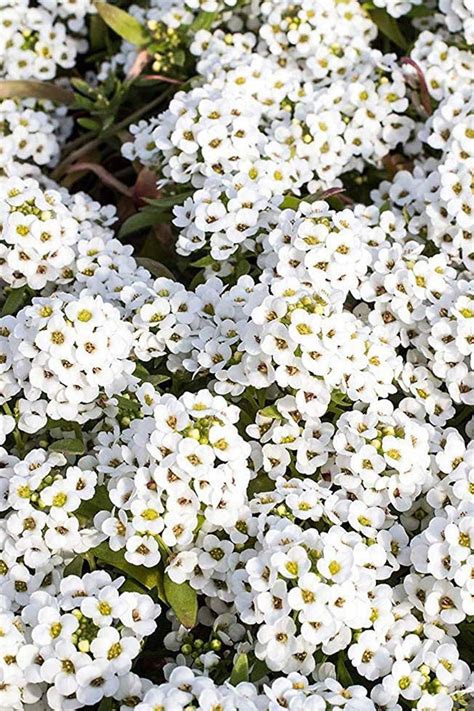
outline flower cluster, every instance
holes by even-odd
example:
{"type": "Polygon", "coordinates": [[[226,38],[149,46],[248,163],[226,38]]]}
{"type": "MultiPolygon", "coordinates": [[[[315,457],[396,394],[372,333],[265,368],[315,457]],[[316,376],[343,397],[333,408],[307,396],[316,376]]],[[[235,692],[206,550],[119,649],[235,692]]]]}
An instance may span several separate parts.
{"type": "Polygon", "coordinates": [[[0,102],[0,133],[1,137],[0,158],[0,167],[5,168],[12,160],[30,161],[39,165],[50,165],[56,163],[59,157],[61,147],[69,134],[72,127],[72,122],[66,118],[66,112],[64,107],[55,108],[51,101],[39,102],[29,99],[20,101],[6,100],[0,102]]]}
{"type": "Polygon", "coordinates": [[[184,711],[188,708],[208,709],[212,708],[211,704],[216,708],[242,709],[246,711],[271,711],[283,708],[295,711],[306,708],[315,711],[334,711],[343,707],[347,711],[374,711],[376,707],[367,696],[363,687],[354,685],[346,689],[336,680],[334,666],[327,664],[325,670],[328,678],[309,685],[305,676],[296,672],[277,679],[259,694],[253,685],[243,682],[234,687],[227,685],[214,683],[210,678],[196,673],[184,666],[175,668],[170,674],[166,683],[150,688],[136,707],[137,711],[153,711],[163,705],[172,703],[176,711],[184,711]]]}
{"type": "Polygon", "coordinates": [[[0,699],[3,708],[22,709],[24,702],[28,705],[61,711],[65,708],[78,709],[98,703],[102,698],[120,694],[121,689],[129,690],[134,687],[136,676],[131,671],[132,663],[139,653],[143,640],[155,630],[160,608],[149,596],[131,592],[118,592],[124,578],[114,580],[104,571],[96,571],[80,577],[73,575],[63,577],[56,589],[34,591],[22,608],[20,616],[8,602],[8,595],[2,595],[0,605],[2,624],[2,651],[0,657],[0,667],[3,677],[0,699]]]}
{"type": "Polygon", "coordinates": [[[116,240],[110,227],[115,221],[115,209],[111,206],[101,206],[84,193],[71,194],[50,180],[41,181],[35,177],[12,176],[0,179],[0,279],[10,286],[17,288],[25,285],[37,292],[47,286],[70,284],[70,289],[79,291],[84,288],[86,282],[93,292],[99,294],[105,287],[110,294],[135,279],[149,279],[148,273],[140,269],[131,257],[131,248],[116,240]]]}
{"type": "Polygon", "coordinates": [[[78,2],[51,0],[41,0],[33,6],[28,0],[5,0],[0,9],[0,24],[2,31],[0,38],[0,76],[13,80],[23,80],[27,79],[49,80],[55,78],[61,69],[73,69],[78,52],[84,52],[87,48],[87,42],[83,37],[85,29],[85,15],[93,10],[93,3],[89,0],[82,0],[78,2]]]}
{"type": "Polygon", "coordinates": [[[6,317],[0,321],[7,352],[4,377],[7,386],[15,380],[14,393],[20,391],[23,398],[18,405],[24,417],[24,431],[35,432],[45,425],[48,417],[54,420],[84,421],[98,417],[110,397],[125,390],[133,381],[134,363],[129,359],[134,341],[129,325],[121,322],[120,313],[113,305],[104,302],[100,296],[74,296],[57,291],[52,297],[34,297],[31,305],[21,310],[16,317],[6,317]]]}
{"type": "MultiPolygon", "coordinates": [[[[195,531],[203,520],[214,529],[235,524],[240,509],[245,502],[250,473],[247,463],[251,446],[242,440],[235,425],[239,417],[239,409],[229,404],[221,397],[204,390],[195,394],[187,393],[178,399],[171,395],[158,395],[151,386],[144,385],[136,392],[145,416],[136,419],[124,431],[98,434],[97,469],[105,478],[111,503],[115,508],[113,513],[101,512],[94,518],[94,525],[107,539],[112,550],[126,548],[125,559],[135,565],[156,566],[165,550],[168,555],[173,548],[189,546],[193,541],[195,531]]],[[[208,553],[211,562],[220,551],[208,553]]]]}
{"type": "Polygon", "coordinates": [[[225,260],[243,246],[255,252],[255,236],[268,222],[267,212],[288,192],[299,193],[305,186],[312,192],[334,186],[342,174],[352,170],[362,171],[366,164],[379,164],[387,151],[409,138],[415,122],[403,114],[408,106],[404,76],[391,55],[382,56],[377,50],[366,50],[344,78],[339,78],[341,72],[335,71],[336,78],[328,87],[317,76],[310,85],[297,65],[280,65],[277,57],[248,52],[212,75],[197,89],[177,94],[164,114],[131,128],[134,141],[123,146],[126,158],[137,159],[159,171],[162,183],[189,184],[195,189],[180,208],[176,206],[174,224],[181,229],[178,251],[187,255],[210,243],[211,255],[218,260],[225,260]]]}

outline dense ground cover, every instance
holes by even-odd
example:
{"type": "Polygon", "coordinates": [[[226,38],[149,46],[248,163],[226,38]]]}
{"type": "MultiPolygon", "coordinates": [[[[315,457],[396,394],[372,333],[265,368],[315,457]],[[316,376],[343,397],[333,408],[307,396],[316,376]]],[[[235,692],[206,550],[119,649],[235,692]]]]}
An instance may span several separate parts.
{"type": "Polygon", "coordinates": [[[474,5],[472,0],[375,0],[145,0],[139,3],[80,0],[0,0],[0,710],[199,711],[446,711],[472,708],[474,621],[474,284],[474,5]]]}

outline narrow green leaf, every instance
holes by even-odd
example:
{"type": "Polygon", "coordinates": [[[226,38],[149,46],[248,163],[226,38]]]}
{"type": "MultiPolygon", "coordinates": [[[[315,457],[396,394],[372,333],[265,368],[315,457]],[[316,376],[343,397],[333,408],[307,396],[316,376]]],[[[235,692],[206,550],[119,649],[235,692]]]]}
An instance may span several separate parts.
{"type": "Polygon", "coordinates": [[[98,711],[112,711],[113,707],[113,703],[112,698],[108,697],[110,698],[103,698],[98,708],[98,711]]]}
{"type": "Polygon", "coordinates": [[[132,215],[124,221],[119,230],[118,235],[119,238],[123,238],[147,228],[166,222],[169,222],[169,216],[164,217],[155,210],[147,208],[132,215]]]}
{"type": "Polygon", "coordinates": [[[260,660],[256,660],[252,667],[251,678],[251,682],[256,682],[260,680],[267,675],[269,671],[265,663],[260,660]]]}
{"type": "Polygon", "coordinates": [[[396,20],[386,12],[386,10],[378,8],[370,9],[369,11],[370,16],[382,34],[389,38],[394,44],[407,51],[408,45],[407,41],[401,32],[398,24],[396,20]]]}
{"type": "Polygon", "coordinates": [[[129,563],[125,560],[123,551],[112,551],[106,543],[102,543],[91,551],[95,557],[119,570],[139,583],[144,586],[148,591],[159,587],[162,573],[158,566],[151,568],[147,568],[144,566],[136,566],[129,563]]]}
{"type": "Polygon", "coordinates": [[[23,306],[27,298],[28,293],[26,285],[21,287],[11,290],[7,297],[2,309],[1,314],[3,316],[16,314],[19,309],[23,306]]]}
{"type": "Polygon", "coordinates": [[[207,255],[193,262],[191,262],[191,266],[200,268],[210,266],[215,263],[215,260],[209,255],[207,255]]]}
{"type": "Polygon", "coordinates": [[[151,383],[152,385],[156,386],[161,384],[170,380],[170,376],[169,375],[161,374],[157,374],[155,375],[151,375],[149,376],[147,381],[151,383]]]}
{"type": "Polygon", "coordinates": [[[49,446],[49,450],[52,451],[67,454],[81,455],[84,454],[85,448],[84,443],[81,439],[75,438],[68,438],[66,439],[61,439],[54,442],[49,446]]]}
{"type": "Polygon", "coordinates": [[[105,24],[100,15],[93,15],[90,16],[90,46],[92,52],[96,52],[106,46],[106,41],[107,29],[105,24]]]}
{"type": "Polygon", "coordinates": [[[82,79],[74,77],[70,78],[70,82],[73,88],[85,95],[91,97],[96,97],[97,93],[97,90],[89,85],[89,83],[82,79]]]}
{"type": "Polygon", "coordinates": [[[339,653],[337,659],[336,668],[337,680],[346,688],[352,685],[353,681],[351,676],[345,664],[344,655],[341,653],[339,653]]]}
{"type": "Polygon", "coordinates": [[[27,98],[46,99],[58,103],[68,105],[74,102],[74,93],[53,83],[37,81],[22,81],[4,80],[0,82],[0,100],[5,99],[16,99],[27,98]]]}
{"type": "Polygon", "coordinates": [[[257,477],[253,479],[249,482],[248,491],[248,495],[249,499],[258,494],[267,491],[271,491],[274,487],[274,482],[264,473],[259,473],[257,477]]]}
{"type": "Polygon", "coordinates": [[[212,26],[217,16],[217,11],[209,12],[201,11],[198,15],[195,20],[190,27],[190,32],[194,33],[202,29],[209,30],[212,26]]]}
{"type": "Polygon", "coordinates": [[[432,16],[434,11],[433,8],[427,7],[422,5],[418,6],[412,8],[409,13],[407,13],[406,17],[411,18],[418,18],[432,16]]]}
{"type": "Polygon", "coordinates": [[[86,117],[82,117],[77,119],[77,123],[82,127],[88,130],[90,130],[95,132],[99,132],[101,128],[100,122],[94,120],[86,117]]]}
{"type": "Polygon", "coordinates": [[[173,273],[165,266],[159,262],[149,258],[145,257],[137,257],[136,260],[139,265],[147,269],[155,278],[164,277],[175,280],[173,273]]]}
{"type": "Polygon", "coordinates": [[[123,10],[111,4],[103,2],[96,2],[95,6],[102,20],[117,34],[124,39],[132,44],[139,46],[143,46],[150,42],[150,37],[146,30],[137,19],[123,10]]]}
{"type": "Polygon", "coordinates": [[[241,653],[237,657],[234,664],[230,679],[230,683],[234,686],[242,682],[247,682],[249,678],[249,667],[247,654],[241,653]]]}
{"type": "Polygon", "coordinates": [[[189,192],[182,193],[178,195],[159,198],[144,198],[145,202],[157,210],[161,211],[168,210],[176,205],[184,203],[187,198],[193,195],[193,191],[187,191],[189,192]]]}
{"type": "Polygon", "coordinates": [[[166,573],[164,579],[164,590],[167,602],[173,610],[178,620],[186,628],[191,629],[196,625],[198,608],[196,591],[187,582],[180,584],[174,583],[166,573]]]}
{"type": "Polygon", "coordinates": [[[141,380],[141,381],[148,382],[155,386],[159,385],[164,382],[170,380],[170,375],[166,374],[150,374],[146,368],[141,363],[137,363],[133,374],[141,380]]]}

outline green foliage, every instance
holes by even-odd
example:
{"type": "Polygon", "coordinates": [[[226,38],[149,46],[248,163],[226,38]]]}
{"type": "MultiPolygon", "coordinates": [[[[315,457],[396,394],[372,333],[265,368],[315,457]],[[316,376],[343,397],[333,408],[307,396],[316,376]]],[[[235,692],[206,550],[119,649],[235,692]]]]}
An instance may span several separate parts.
{"type": "Polygon", "coordinates": [[[119,8],[111,4],[103,2],[96,2],[95,6],[101,18],[114,32],[127,41],[140,47],[146,45],[150,40],[149,34],[136,18],[119,8]]]}
{"type": "Polygon", "coordinates": [[[102,543],[91,551],[93,556],[104,563],[110,565],[132,579],[138,582],[145,588],[150,591],[157,588],[159,578],[163,575],[159,567],[147,568],[143,566],[136,566],[127,562],[124,557],[124,551],[112,551],[107,543],[102,543]]]}
{"type": "Polygon", "coordinates": [[[23,286],[18,288],[10,290],[1,310],[1,316],[4,316],[16,314],[19,309],[23,307],[28,297],[29,291],[27,286],[23,286]]]}
{"type": "Polygon", "coordinates": [[[230,679],[230,683],[235,686],[242,682],[247,682],[249,679],[249,666],[247,654],[242,653],[237,656],[235,661],[230,679]]]}
{"type": "Polygon", "coordinates": [[[68,455],[81,455],[85,453],[85,448],[83,440],[78,438],[67,438],[54,441],[49,447],[50,451],[62,453],[68,455]]]}
{"type": "Polygon", "coordinates": [[[180,623],[186,628],[191,629],[196,625],[197,619],[198,608],[196,591],[187,582],[180,584],[176,583],[165,573],[164,580],[164,591],[167,602],[172,609],[180,623]]]}
{"type": "Polygon", "coordinates": [[[408,48],[408,43],[401,31],[396,19],[389,15],[386,10],[378,8],[369,9],[369,14],[381,33],[397,46],[406,51],[408,48]]]}

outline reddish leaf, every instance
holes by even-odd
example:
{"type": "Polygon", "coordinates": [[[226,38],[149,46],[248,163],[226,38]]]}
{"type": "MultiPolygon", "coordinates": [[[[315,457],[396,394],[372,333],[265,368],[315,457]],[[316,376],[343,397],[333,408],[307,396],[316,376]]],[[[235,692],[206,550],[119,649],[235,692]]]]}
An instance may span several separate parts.
{"type": "Polygon", "coordinates": [[[412,67],[416,73],[419,85],[421,102],[424,109],[428,116],[432,116],[433,109],[429,92],[425,77],[423,72],[419,65],[412,59],[409,57],[405,56],[400,59],[402,64],[412,67]]]}
{"type": "Polygon", "coordinates": [[[135,203],[138,207],[146,205],[145,198],[152,199],[157,199],[159,196],[159,191],[157,187],[157,178],[154,172],[147,168],[142,168],[138,174],[135,184],[132,191],[132,196],[135,203]]]}

